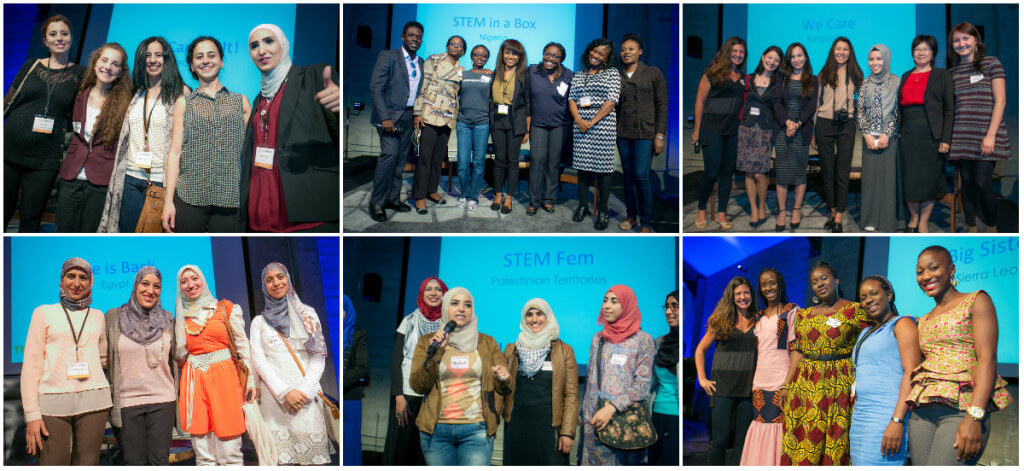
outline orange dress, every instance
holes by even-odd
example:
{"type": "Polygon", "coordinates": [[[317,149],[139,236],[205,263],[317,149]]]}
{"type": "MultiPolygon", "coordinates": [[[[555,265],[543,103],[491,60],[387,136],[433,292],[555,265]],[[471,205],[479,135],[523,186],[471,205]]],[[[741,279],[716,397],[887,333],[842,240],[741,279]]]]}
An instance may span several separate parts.
{"type": "MultiPolygon", "coordinates": [[[[212,364],[205,372],[188,364],[184,365],[178,402],[182,430],[193,435],[203,435],[211,431],[221,438],[236,436],[246,431],[242,407],[243,390],[238,378],[238,373],[231,359],[212,364]],[[187,408],[190,392],[192,392],[192,405],[191,428],[187,425],[187,408]],[[194,378],[190,385],[184,372],[191,368],[194,378]]],[[[195,331],[200,327],[190,319],[186,319],[186,349],[189,355],[198,355],[229,348],[229,341],[224,314],[224,302],[219,302],[215,313],[211,315],[202,331],[197,335],[187,334],[189,330],[195,331]]]]}

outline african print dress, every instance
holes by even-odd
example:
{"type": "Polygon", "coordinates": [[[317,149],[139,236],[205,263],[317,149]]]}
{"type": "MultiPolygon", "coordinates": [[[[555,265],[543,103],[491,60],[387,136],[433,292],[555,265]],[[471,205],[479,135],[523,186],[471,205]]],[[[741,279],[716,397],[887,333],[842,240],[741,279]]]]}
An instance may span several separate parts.
{"type": "Polygon", "coordinates": [[[783,429],[783,420],[782,413],[784,396],[779,390],[786,379],[790,363],[788,345],[795,340],[793,320],[800,307],[793,303],[787,303],[778,315],[770,317],[765,316],[766,309],[761,310],[754,331],[757,338],[757,359],[752,385],[753,419],[748,428],[742,451],[740,466],[776,466],[780,464],[783,429]]]}
{"type": "Polygon", "coordinates": [[[851,354],[860,331],[873,321],[856,303],[849,302],[830,315],[811,314],[809,308],[798,311],[794,323],[795,339],[789,350],[798,350],[805,355],[798,365],[796,378],[790,387],[783,411],[785,432],[782,443],[782,465],[850,465],[849,442],[849,428],[852,409],[851,386],[854,380],[854,366],[851,360],[851,354]]]}

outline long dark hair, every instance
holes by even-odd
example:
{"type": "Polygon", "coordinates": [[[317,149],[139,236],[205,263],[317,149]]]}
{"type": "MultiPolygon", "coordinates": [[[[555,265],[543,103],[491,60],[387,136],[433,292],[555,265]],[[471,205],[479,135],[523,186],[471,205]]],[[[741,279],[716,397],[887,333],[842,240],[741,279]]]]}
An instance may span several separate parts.
{"type": "Polygon", "coordinates": [[[194,79],[198,80],[198,76],[191,66],[191,62],[195,49],[201,42],[208,41],[212,42],[218,50],[218,54],[222,63],[224,62],[223,46],[218,40],[210,36],[200,36],[193,40],[188,47],[187,52],[187,63],[188,63],[190,72],[194,79]]]}
{"type": "MultiPolygon", "coordinates": [[[[754,290],[749,280],[743,277],[739,276],[732,279],[724,290],[723,294],[708,321],[708,327],[714,331],[716,340],[725,340],[730,336],[739,316],[734,300],[734,290],[741,285],[746,285],[753,295],[754,290]]],[[[752,301],[748,313],[752,318],[757,312],[756,298],[752,297],[752,301]]]]}
{"type": "Polygon", "coordinates": [[[789,303],[788,297],[786,293],[785,282],[781,273],[775,267],[767,267],[760,271],[757,280],[757,295],[761,300],[765,308],[769,307],[769,302],[768,300],[761,290],[760,285],[760,278],[766,273],[771,273],[775,276],[777,283],[779,296],[778,297],[780,305],[784,306],[789,303]]]}
{"type": "Polygon", "coordinates": [[[747,59],[749,55],[747,48],[746,42],[741,38],[734,36],[727,39],[716,53],[706,71],[706,74],[712,86],[717,86],[729,80],[731,64],[731,49],[737,44],[743,46],[744,50],[744,57],[743,62],[737,66],[737,70],[741,73],[745,73],[747,59]]]}
{"type": "Polygon", "coordinates": [[[849,58],[846,64],[846,72],[847,76],[853,83],[855,88],[859,88],[863,81],[863,74],[856,60],[855,53],[852,44],[848,38],[844,37],[838,37],[832,44],[825,64],[819,73],[819,79],[823,84],[831,86],[834,90],[838,85],[838,74],[839,64],[835,58],[835,50],[839,42],[844,42],[850,50],[849,58]]]}
{"type": "Polygon", "coordinates": [[[524,79],[527,68],[527,55],[523,46],[520,42],[514,39],[507,39],[501,45],[498,52],[496,62],[495,75],[503,80],[506,69],[504,58],[504,53],[507,49],[519,54],[520,59],[516,65],[515,77],[517,82],[522,83],[524,79]]]}
{"type": "Polygon", "coordinates": [[[173,106],[175,100],[180,96],[185,85],[179,71],[174,52],[167,40],[162,37],[153,36],[141,41],[135,52],[134,66],[132,72],[132,80],[135,92],[139,90],[148,88],[148,76],[146,72],[146,57],[148,46],[153,42],[157,42],[162,46],[163,62],[163,68],[161,74],[161,90],[159,98],[168,107],[173,106]]]}
{"type": "Polygon", "coordinates": [[[976,47],[972,63],[973,68],[977,71],[981,73],[981,61],[986,57],[985,53],[986,47],[982,39],[979,31],[975,26],[968,22],[963,22],[953,27],[949,35],[948,42],[948,56],[951,62],[954,67],[960,64],[961,59],[953,47],[953,34],[957,32],[970,35],[974,37],[976,41],[976,47]]]}
{"type": "Polygon", "coordinates": [[[79,87],[78,94],[78,99],[89,99],[82,95],[85,90],[97,83],[95,67],[104,50],[111,49],[121,54],[121,75],[114,81],[97,118],[99,126],[94,134],[108,147],[115,147],[129,105],[132,97],[132,82],[125,70],[127,58],[127,52],[117,43],[108,43],[101,46],[92,52],[86,73],[79,87]]]}
{"type": "Polygon", "coordinates": [[[811,72],[812,68],[810,58],[804,45],[798,42],[795,42],[789,45],[785,53],[782,66],[784,78],[784,86],[788,85],[791,76],[794,72],[791,63],[793,56],[793,51],[799,46],[805,57],[805,64],[801,72],[800,80],[802,85],[801,98],[807,97],[811,95],[813,86],[813,76],[811,72]]]}
{"type": "Polygon", "coordinates": [[[754,72],[755,76],[765,71],[763,60],[763,57],[770,52],[774,52],[780,57],[780,63],[778,68],[771,74],[770,79],[771,81],[775,81],[777,75],[782,66],[782,62],[785,56],[785,54],[779,46],[771,45],[762,53],[758,60],[758,64],[754,72]]]}
{"type": "Polygon", "coordinates": [[[592,40],[587,46],[580,59],[580,65],[584,70],[589,68],[589,60],[588,58],[593,49],[600,46],[607,46],[609,49],[609,54],[608,58],[604,63],[600,65],[599,70],[602,70],[614,67],[617,62],[614,45],[615,44],[611,41],[603,37],[592,40]]]}

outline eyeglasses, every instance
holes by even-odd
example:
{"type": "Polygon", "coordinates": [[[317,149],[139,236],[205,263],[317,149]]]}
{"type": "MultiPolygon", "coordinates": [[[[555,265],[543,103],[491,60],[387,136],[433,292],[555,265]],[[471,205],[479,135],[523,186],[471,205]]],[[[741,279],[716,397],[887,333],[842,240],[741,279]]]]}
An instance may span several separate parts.
{"type": "Polygon", "coordinates": [[[913,49],[913,52],[930,52],[932,51],[930,47],[924,46],[926,47],[920,47],[913,49]]]}
{"type": "Polygon", "coordinates": [[[679,310],[680,306],[679,303],[675,302],[676,303],[669,303],[662,306],[663,311],[664,310],[671,309],[674,311],[679,310]]]}
{"type": "Polygon", "coordinates": [[[465,49],[466,46],[464,44],[456,43],[449,43],[448,42],[447,47],[454,47],[458,49],[465,49]]]}
{"type": "Polygon", "coordinates": [[[563,59],[560,55],[556,54],[544,53],[542,57],[547,58],[558,60],[562,60],[563,59]]]}

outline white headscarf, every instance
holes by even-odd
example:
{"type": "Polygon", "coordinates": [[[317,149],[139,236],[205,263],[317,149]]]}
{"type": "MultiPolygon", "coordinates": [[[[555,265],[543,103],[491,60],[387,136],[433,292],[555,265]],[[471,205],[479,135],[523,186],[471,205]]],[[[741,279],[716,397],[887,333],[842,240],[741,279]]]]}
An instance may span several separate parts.
{"type": "MultiPolygon", "coordinates": [[[[462,327],[457,327],[449,336],[448,341],[448,345],[460,352],[472,352],[477,349],[478,337],[479,333],[477,323],[477,318],[475,314],[475,303],[474,305],[474,313],[471,318],[469,323],[462,327]]],[[[451,320],[448,313],[451,301],[456,294],[466,294],[472,302],[472,295],[467,289],[460,287],[448,289],[442,299],[442,315],[441,320],[442,326],[446,324],[451,320]]]]}
{"type": "Polygon", "coordinates": [[[526,302],[522,310],[520,326],[521,331],[516,344],[520,362],[520,370],[528,377],[532,377],[542,368],[544,361],[551,349],[551,341],[559,337],[560,329],[552,310],[547,302],[539,298],[534,298],[526,302]],[[526,314],[532,308],[544,313],[547,320],[545,325],[541,331],[537,333],[532,332],[526,322],[526,314]]]}
{"type": "Polygon", "coordinates": [[[272,99],[280,88],[287,76],[292,64],[289,54],[290,50],[290,44],[283,32],[278,26],[271,24],[261,24],[252,29],[249,35],[250,41],[257,30],[264,29],[271,31],[281,45],[282,55],[278,64],[275,68],[268,72],[261,72],[261,95],[268,99],[272,99]]]}
{"type": "Polygon", "coordinates": [[[185,265],[178,271],[175,281],[177,285],[175,311],[175,332],[177,344],[176,358],[183,358],[186,352],[185,319],[190,318],[200,326],[200,331],[204,329],[208,320],[216,310],[217,301],[210,291],[209,286],[201,270],[195,265],[185,265]],[[180,280],[186,270],[193,270],[203,282],[202,292],[196,300],[188,300],[182,293],[180,280]]]}

